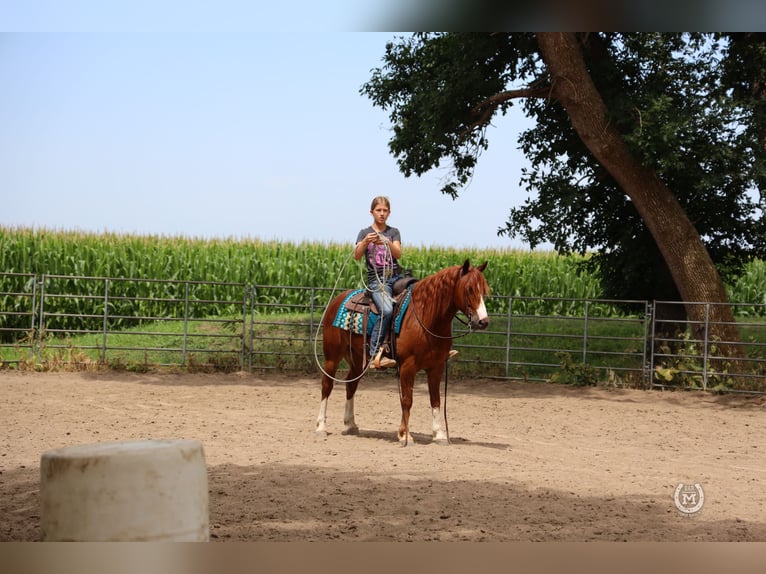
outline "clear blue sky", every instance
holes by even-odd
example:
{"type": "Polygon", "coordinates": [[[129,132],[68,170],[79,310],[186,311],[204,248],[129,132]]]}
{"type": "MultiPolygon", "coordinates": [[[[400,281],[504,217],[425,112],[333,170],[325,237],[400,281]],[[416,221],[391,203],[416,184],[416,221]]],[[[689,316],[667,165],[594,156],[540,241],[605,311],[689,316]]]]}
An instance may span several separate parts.
{"type": "Polygon", "coordinates": [[[404,178],[388,151],[389,127],[387,115],[358,92],[373,68],[380,65],[386,43],[395,33],[351,32],[317,32],[297,31],[224,33],[208,32],[7,33],[0,35],[0,185],[2,192],[1,225],[208,237],[250,237],[296,241],[353,241],[359,228],[370,224],[369,202],[376,195],[389,195],[393,205],[389,223],[401,229],[404,244],[464,247],[526,247],[496,235],[511,207],[525,199],[517,184],[523,159],[515,147],[520,126],[505,117],[490,131],[491,149],[482,156],[474,181],[456,201],[439,192],[444,174],[438,171],[421,178],[404,178]]]}
{"type": "MultiPolygon", "coordinates": [[[[475,10],[469,0],[337,0],[270,3],[233,0],[0,0],[0,225],[204,237],[246,237],[295,241],[353,241],[358,230],[370,222],[369,202],[376,195],[389,195],[394,205],[389,223],[401,229],[404,245],[527,248],[521,241],[496,236],[511,207],[521,204],[527,197],[518,184],[524,160],[515,143],[527,120],[518,114],[498,119],[489,131],[490,149],[482,155],[472,183],[455,201],[439,192],[444,174],[438,170],[420,178],[403,178],[388,150],[389,127],[386,115],[358,92],[381,61],[386,43],[397,34],[364,30],[419,29],[421,21],[446,14],[455,27],[475,10]]],[[[729,30],[757,20],[743,18],[746,0],[736,0],[737,10],[721,10],[726,3],[710,0],[701,13],[729,30]]],[[[534,16],[550,6],[544,2],[521,3],[534,16]]]]}

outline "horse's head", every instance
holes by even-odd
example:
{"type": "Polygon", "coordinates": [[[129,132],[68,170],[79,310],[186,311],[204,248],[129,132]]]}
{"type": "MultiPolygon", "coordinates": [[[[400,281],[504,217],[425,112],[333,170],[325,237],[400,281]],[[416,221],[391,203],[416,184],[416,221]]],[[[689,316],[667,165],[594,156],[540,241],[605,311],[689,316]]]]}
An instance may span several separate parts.
{"type": "Polygon", "coordinates": [[[481,330],[486,328],[489,323],[489,318],[483,297],[491,292],[483,273],[487,265],[486,261],[477,267],[472,267],[467,258],[460,270],[460,275],[456,292],[456,306],[467,316],[471,328],[481,330]]]}

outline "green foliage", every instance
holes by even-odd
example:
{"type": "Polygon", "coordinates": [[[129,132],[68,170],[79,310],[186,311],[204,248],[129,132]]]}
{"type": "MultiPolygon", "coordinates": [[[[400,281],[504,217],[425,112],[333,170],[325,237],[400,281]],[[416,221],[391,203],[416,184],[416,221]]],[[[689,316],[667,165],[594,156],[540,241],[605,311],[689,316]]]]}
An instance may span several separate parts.
{"type": "MultiPolygon", "coordinates": [[[[652,234],[632,203],[608,172],[597,162],[573,128],[566,111],[551,96],[555,83],[541,59],[533,33],[451,33],[447,34],[417,34],[387,45],[383,64],[361,90],[377,106],[389,112],[393,133],[389,146],[404,175],[420,175],[449,161],[453,170],[442,191],[454,197],[471,179],[481,153],[488,145],[487,131],[494,114],[504,114],[515,100],[521,100],[525,114],[535,120],[534,126],[519,136],[519,144],[531,166],[521,172],[521,183],[531,195],[522,206],[512,206],[504,233],[524,238],[532,247],[549,241],[559,253],[593,253],[583,264],[598,277],[604,297],[626,299],[679,299],[678,292],[652,234]]],[[[749,259],[766,257],[766,220],[751,193],[766,186],[766,153],[763,139],[766,132],[766,34],[589,33],[578,35],[584,63],[608,111],[610,124],[617,128],[633,157],[668,186],[698,231],[722,278],[732,281],[749,259]]]]}
{"type": "MultiPolygon", "coordinates": [[[[138,315],[135,298],[182,299],[187,296],[198,303],[191,308],[193,316],[207,316],[213,312],[201,302],[208,299],[231,300],[235,306],[241,303],[235,296],[237,285],[265,286],[259,292],[260,300],[303,303],[289,287],[316,287],[315,299],[321,301],[330,296],[328,291],[364,286],[364,268],[351,258],[352,245],[304,242],[299,244],[245,240],[216,240],[39,230],[0,226],[0,269],[17,275],[5,275],[0,286],[0,300],[3,310],[22,313],[29,310],[32,298],[18,294],[32,292],[34,275],[46,275],[47,293],[75,291],[83,296],[67,303],[69,310],[87,309],[89,297],[104,299],[104,281],[76,279],[74,275],[95,278],[119,278],[109,284],[110,304],[127,316],[138,315]],[[221,285],[197,285],[192,282],[217,282],[221,285]]],[[[563,256],[550,252],[491,249],[460,250],[434,247],[407,247],[402,263],[419,278],[468,259],[475,263],[490,262],[485,272],[493,294],[501,297],[493,299],[494,311],[504,312],[504,297],[524,298],[515,301],[518,310],[530,314],[564,313],[566,305],[575,304],[564,300],[603,298],[596,275],[581,268],[588,258],[574,254],[563,256]],[[534,299],[562,299],[559,310],[541,306],[534,299]]],[[[732,303],[766,303],[766,263],[755,259],[745,267],[745,273],[729,287],[732,303]]],[[[23,317],[26,327],[31,327],[31,317],[23,317]]],[[[743,307],[742,315],[754,312],[743,307]]],[[[152,307],[143,310],[151,315],[152,307]]]]}
{"type": "Polygon", "coordinates": [[[702,341],[693,339],[689,333],[684,333],[671,347],[667,341],[661,345],[657,357],[661,360],[655,365],[653,376],[656,384],[666,387],[698,390],[703,389],[715,392],[732,390],[749,391],[755,390],[761,392],[763,388],[764,369],[763,362],[765,358],[761,345],[755,340],[749,341],[756,344],[747,347],[747,357],[752,368],[746,371],[732,363],[738,359],[725,359],[720,356],[719,342],[711,342],[706,349],[702,341]]]}
{"type": "MultiPolygon", "coordinates": [[[[0,314],[0,326],[18,330],[32,328],[32,295],[10,295],[33,292],[35,278],[45,275],[46,311],[51,329],[68,329],[80,324],[80,319],[68,315],[91,315],[94,328],[98,327],[105,297],[109,302],[110,328],[130,328],[136,324],[134,317],[150,317],[171,313],[176,316],[204,317],[241,314],[245,286],[255,285],[255,312],[270,313],[277,302],[281,313],[289,305],[322,307],[334,291],[365,286],[363,265],[353,260],[351,244],[261,242],[253,240],[215,240],[40,230],[0,227],[0,269],[22,275],[3,275],[0,279],[0,300],[7,301],[2,310],[20,313],[16,315],[0,314]],[[206,305],[204,301],[230,301],[232,305],[206,305]],[[294,287],[317,287],[314,292],[294,287]]],[[[494,293],[542,297],[597,297],[597,284],[594,278],[576,271],[576,258],[511,250],[462,250],[428,247],[408,247],[401,263],[419,278],[449,266],[460,264],[467,258],[476,263],[490,261],[486,274],[494,293]]],[[[532,312],[545,312],[540,303],[532,312]]],[[[505,301],[498,300],[498,309],[502,311],[505,301]]]]}
{"type": "Polygon", "coordinates": [[[747,264],[739,277],[731,285],[729,289],[730,302],[738,304],[736,314],[739,316],[762,316],[764,312],[763,308],[752,307],[748,307],[747,304],[766,304],[766,262],[759,260],[753,260],[747,264]]]}
{"type": "MultiPolygon", "coordinates": [[[[31,275],[16,277],[0,291],[19,291],[32,288],[27,284],[33,274],[62,277],[48,277],[50,290],[72,289],[78,281],[73,276],[147,279],[147,283],[113,284],[109,289],[121,289],[120,296],[135,297],[140,284],[141,296],[178,298],[179,283],[152,283],[152,281],[192,282],[196,281],[273,286],[297,286],[330,289],[356,288],[364,285],[364,268],[351,258],[353,245],[304,242],[299,244],[250,240],[215,240],[40,230],[0,227],[0,270],[31,275]]],[[[553,296],[592,297],[598,295],[593,277],[578,273],[576,263],[580,258],[516,250],[481,249],[461,250],[446,248],[408,246],[401,263],[420,278],[448,266],[460,264],[467,258],[477,264],[485,260],[490,261],[486,273],[492,289],[497,293],[541,297],[553,296]]],[[[194,298],[203,299],[208,295],[203,291],[195,291],[194,298]]],[[[102,292],[85,293],[85,295],[103,296],[102,292]]]]}
{"type": "MultiPolygon", "coordinates": [[[[666,356],[659,364],[655,365],[654,376],[656,382],[665,386],[689,389],[702,389],[707,385],[714,386],[721,377],[725,377],[725,368],[723,373],[708,372],[710,383],[706,382],[704,378],[703,351],[699,342],[692,340],[690,334],[686,333],[678,343],[675,349],[671,349],[666,342],[660,348],[660,353],[666,356]]],[[[716,353],[715,344],[708,350],[712,354],[716,353]]],[[[725,380],[719,383],[725,385],[725,380]]]]}
{"type": "MultiPolygon", "coordinates": [[[[759,167],[751,151],[758,146],[753,134],[742,128],[742,107],[728,96],[721,62],[725,62],[723,45],[706,36],[677,34],[595,34],[583,39],[583,52],[613,121],[634,156],[668,185],[699,232],[717,268],[724,278],[733,277],[752,255],[763,256],[762,239],[765,228],[750,194],[759,167]]],[[[591,156],[563,114],[553,114],[542,101],[530,101],[528,107],[538,124],[522,136],[523,148],[533,166],[521,178],[530,191],[539,190],[538,198],[511,210],[507,231],[536,240],[552,239],[560,250],[598,250],[588,263],[598,267],[605,296],[619,298],[679,299],[679,295],[654,239],[631,202],[591,156]]]]}
{"type": "MultiPolygon", "coordinates": [[[[238,369],[243,340],[248,342],[250,325],[240,328],[247,290],[253,285],[255,329],[260,340],[288,346],[289,353],[267,350],[270,368],[310,369],[314,366],[305,353],[305,341],[317,309],[322,309],[335,291],[363,286],[363,266],[349,258],[352,245],[269,243],[241,240],[210,240],[50,231],[0,227],[0,245],[20,248],[0,250],[0,265],[19,274],[0,274],[0,332],[11,337],[0,349],[0,363],[17,362],[36,369],[34,358],[39,351],[51,365],[78,364],[88,369],[101,364],[103,305],[108,288],[109,345],[119,347],[169,347],[177,350],[160,352],[130,351],[110,352],[104,362],[113,368],[145,369],[154,364],[179,364],[179,348],[187,349],[186,366],[200,370],[238,369]],[[46,333],[35,333],[31,294],[35,287],[35,272],[45,292],[46,333]],[[172,317],[190,317],[188,340],[183,344],[183,324],[172,317]],[[130,270],[132,277],[115,276],[106,281],[106,272],[130,270]],[[222,344],[222,354],[203,353],[199,349],[216,349],[222,344]],[[142,320],[146,317],[162,317],[162,321],[142,320]],[[41,260],[54,268],[40,267],[41,260]]],[[[518,377],[547,378],[554,348],[582,357],[567,341],[579,340],[586,326],[583,320],[587,303],[588,364],[577,364],[568,355],[558,356],[561,371],[550,380],[573,385],[591,385],[609,369],[641,369],[640,355],[644,326],[638,318],[642,305],[628,307],[599,300],[598,279],[580,268],[585,256],[510,250],[457,250],[446,248],[408,248],[402,262],[420,277],[466,260],[490,262],[485,272],[494,295],[487,302],[490,313],[514,316],[511,323],[469,336],[453,372],[507,376],[506,355],[510,346],[514,360],[525,365],[518,377]]],[[[738,317],[752,317],[764,311],[751,303],[766,303],[766,263],[755,259],[729,291],[738,317]]],[[[655,371],[655,380],[671,386],[700,387],[702,359],[690,340],[655,371]]],[[[747,388],[747,382],[733,380],[723,362],[708,367],[708,388],[747,388]]],[[[761,337],[760,321],[742,325],[743,340],[761,337]]],[[[751,352],[764,348],[752,345],[751,352]]]]}
{"type": "MultiPolygon", "coordinates": [[[[394,134],[388,145],[404,176],[420,175],[439,165],[443,157],[450,158],[453,170],[442,191],[454,196],[470,179],[478,157],[488,144],[484,131],[469,129],[483,113],[475,107],[497,93],[519,72],[516,67],[518,50],[530,53],[534,46],[533,34],[516,34],[510,37],[504,34],[464,33],[421,33],[386,44],[385,67],[373,71],[372,78],[359,90],[377,106],[389,112],[394,134]]],[[[505,111],[509,103],[500,108],[505,111]]]]}
{"type": "Polygon", "coordinates": [[[569,353],[561,352],[557,352],[556,356],[560,361],[560,371],[553,374],[550,379],[550,382],[566,384],[577,386],[595,386],[598,382],[598,374],[596,369],[591,365],[583,363],[578,363],[574,361],[569,353]]]}

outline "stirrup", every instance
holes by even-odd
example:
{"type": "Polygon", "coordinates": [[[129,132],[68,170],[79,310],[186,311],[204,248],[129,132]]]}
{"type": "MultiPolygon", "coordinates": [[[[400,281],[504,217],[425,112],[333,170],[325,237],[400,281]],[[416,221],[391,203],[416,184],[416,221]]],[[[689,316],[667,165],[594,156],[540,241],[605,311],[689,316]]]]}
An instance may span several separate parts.
{"type": "Polygon", "coordinates": [[[388,357],[383,357],[383,347],[378,352],[373,360],[372,360],[369,368],[374,369],[384,369],[397,366],[396,361],[388,357]]]}

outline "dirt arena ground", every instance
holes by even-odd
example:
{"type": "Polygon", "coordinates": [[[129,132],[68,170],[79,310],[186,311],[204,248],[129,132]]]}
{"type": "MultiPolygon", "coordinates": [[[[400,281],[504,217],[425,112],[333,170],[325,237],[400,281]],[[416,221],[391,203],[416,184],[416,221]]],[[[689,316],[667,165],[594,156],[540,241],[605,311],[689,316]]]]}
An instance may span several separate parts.
{"type": "Polygon", "coordinates": [[[342,436],[343,388],[336,386],[328,408],[328,438],[315,438],[314,429],[319,403],[319,379],[233,374],[22,373],[3,371],[0,380],[0,541],[40,541],[39,464],[43,451],[70,445],[141,439],[191,438],[202,441],[208,466],[211,541],[766,541],[766,399],[672,392],[594,389],[480,380],[450,380],[446,411],[452,445],[430,445],[430,416],[424,380],[418,380],[411,424],[415,443],[401,448],[395,434],[400,414],[394,375],[376,375],[361,382],[355,406],[360,436],[342,436]],[[700,483],[704,491],[704,505],[694,516],[680,513],[674,501],[675,488],[680,484],[700,483]]]}

